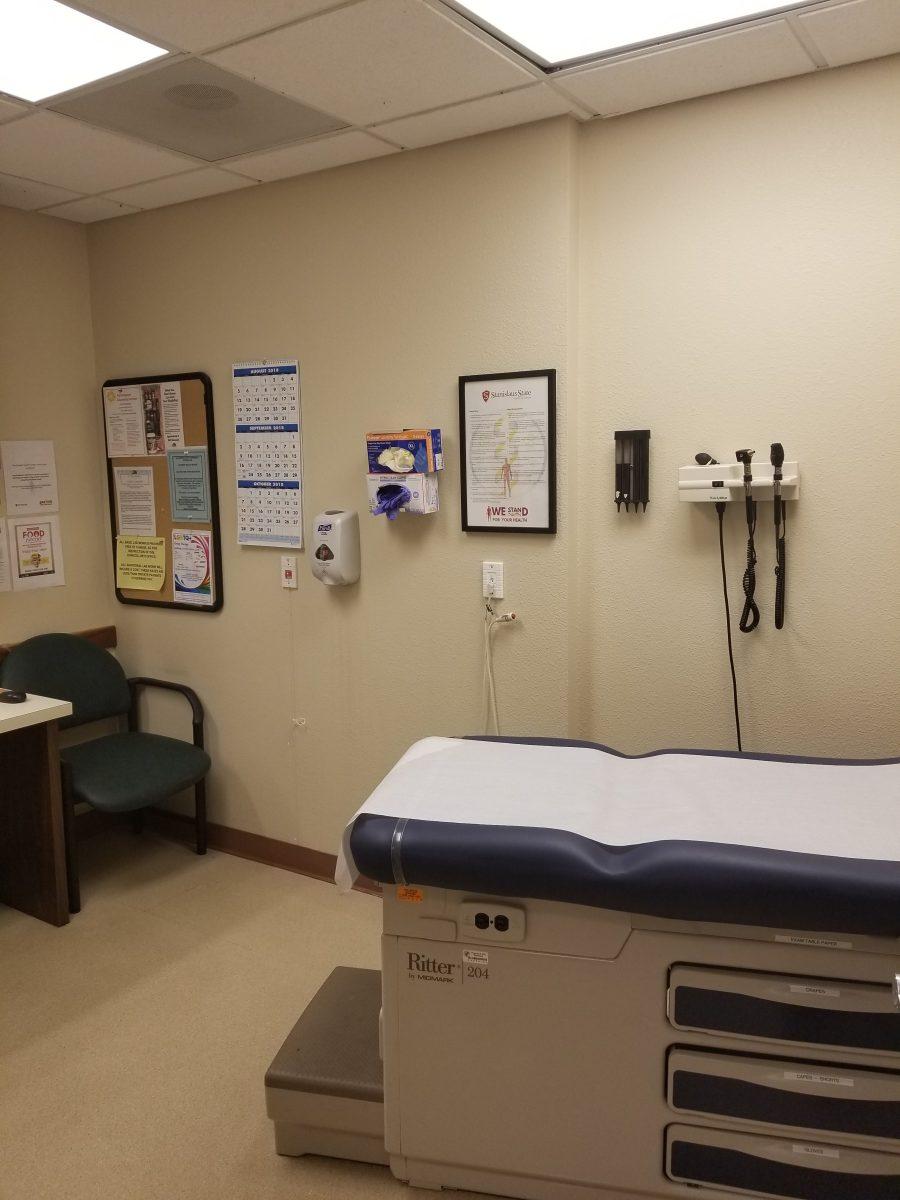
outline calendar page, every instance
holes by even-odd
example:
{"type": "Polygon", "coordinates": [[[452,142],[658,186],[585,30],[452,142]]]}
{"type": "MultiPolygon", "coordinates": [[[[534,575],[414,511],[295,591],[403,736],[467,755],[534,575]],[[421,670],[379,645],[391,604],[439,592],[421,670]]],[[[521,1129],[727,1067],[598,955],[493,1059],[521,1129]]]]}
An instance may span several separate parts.
{"type": "Polygon", "coordinates": [[[238,543],[244,545],[302,548],[302,500],[299,373],[297,360],[260,361],[233,364],[233,383],[237,489],[238,543]]]}

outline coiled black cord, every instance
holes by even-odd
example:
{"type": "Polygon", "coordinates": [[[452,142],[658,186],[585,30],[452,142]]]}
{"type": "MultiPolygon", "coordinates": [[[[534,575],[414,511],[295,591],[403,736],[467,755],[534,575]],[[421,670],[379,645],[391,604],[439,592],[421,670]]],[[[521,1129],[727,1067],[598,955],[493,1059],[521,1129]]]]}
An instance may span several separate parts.
{"type": "Polygon", "coordinates": [[[723,523],[725,510],[725,503],[716,503],[719,525],[719,545],[726,619],[726,628],[729,660],[732,683],[734,718],[738,751],[742,753],[742,740],[739,714],[738,697],[731,628],[730,609],[728,596],[724,541],[723,523]]]}
{"type": "Polygon", "coordinates": [[[754,598],[756,583],[756,577],[755,570],[757,562],[754,539],[756,527],[757,510],[755,501],[747,499],[746,504],[748,531],[747,556],[747,565],[743,578],[743,591],[746,598],[739,623],[740,630],[745,633],[753,631],[759,625],[760,613],[754,598]]]}

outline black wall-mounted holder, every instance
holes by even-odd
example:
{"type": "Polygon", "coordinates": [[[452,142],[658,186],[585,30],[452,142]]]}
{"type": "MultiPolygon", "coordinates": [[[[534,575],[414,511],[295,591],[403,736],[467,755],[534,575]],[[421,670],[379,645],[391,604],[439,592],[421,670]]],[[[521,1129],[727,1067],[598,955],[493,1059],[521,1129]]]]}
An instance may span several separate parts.
{"type": "Polygon", "coordinates": [[[633,503],[635,512],[637,512],[639,503],[645,513],[649,497],[649,448],[650,430],[615,431],[615,501],[618,512],[624,502],[626,512],[633,503]]]}

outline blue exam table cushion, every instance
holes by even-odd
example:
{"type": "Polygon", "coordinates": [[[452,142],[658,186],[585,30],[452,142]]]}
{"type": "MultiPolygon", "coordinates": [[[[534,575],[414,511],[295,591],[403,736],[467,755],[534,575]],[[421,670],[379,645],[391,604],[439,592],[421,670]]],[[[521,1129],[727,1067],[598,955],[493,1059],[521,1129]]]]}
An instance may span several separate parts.
{"type": "Polygon", "coordinates": [[[667,750],[632,758],[598,745],[547,740],[470,740],[431,738],[412,746],[347,827],[338,868],[338,882],[346,886],[359,872],[383,883],[395,882],[398,857],[405,883],[485,894],[561,901],[676,920],[900,937],[900,760],[855,761],[667,750]]]}

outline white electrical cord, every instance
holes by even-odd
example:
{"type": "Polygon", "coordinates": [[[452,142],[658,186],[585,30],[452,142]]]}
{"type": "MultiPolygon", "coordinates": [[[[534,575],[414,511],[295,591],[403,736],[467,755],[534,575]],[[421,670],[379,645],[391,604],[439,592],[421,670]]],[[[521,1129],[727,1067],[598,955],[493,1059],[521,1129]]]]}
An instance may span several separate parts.
{"type": "Polygon", "coordinates": [[[483,691],[483,700],[482,721],[484,734],[491,735],[491,721],[494,735],[500,736],[500,730],[496,686],[494,674],[492,637],[495,626],[517,620],[514,612],[498,615],[494,611],[489,598],[485,603],[484,632],[483,691]]]}

